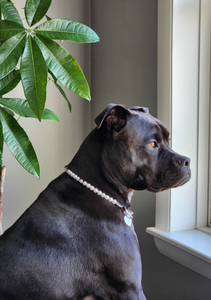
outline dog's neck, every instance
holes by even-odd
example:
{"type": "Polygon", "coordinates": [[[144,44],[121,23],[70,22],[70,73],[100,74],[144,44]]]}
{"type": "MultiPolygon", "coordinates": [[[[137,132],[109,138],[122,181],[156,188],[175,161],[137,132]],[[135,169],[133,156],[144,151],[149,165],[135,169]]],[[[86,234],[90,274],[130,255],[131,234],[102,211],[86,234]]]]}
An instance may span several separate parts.
{"type": "MultiPolygon", "coordinates": [[[[112,197],[111,197],[95,187],[86,181],[85,181],[76,174],[70,170],[71,169],[66,168],[66,171],[68,175],[88,189],[99,196],[113,204],[120,208],[123,211],[127,218],[127,222],[128,220],[133,218],[133,212],[127,209],[128,208],[117,201],[117,200],[112,197]]],[[[125,223],[128,225],[128,222],[125,223]]],[[[130,224],[131,226],[131,221],[130,224]]]]}
{"type": "Polygon", "coordinates": [[[102,134],[99,129],[94,129],[87,137],[82,144],[79,150],[67,168],[74,172],[80,177],[94,186],[98,189],[102,190],[106,190],[109,195],[110,196],[116,199],[127,208],[130,207],[131,199],[133,194],[133,190],[129,190],[118,181],[118,178],[113,178],[109,177],[108,173],[104,168],[103,173],[101,169],[103,166],[101,154],[104,141],[103,140],[102,134]]]}

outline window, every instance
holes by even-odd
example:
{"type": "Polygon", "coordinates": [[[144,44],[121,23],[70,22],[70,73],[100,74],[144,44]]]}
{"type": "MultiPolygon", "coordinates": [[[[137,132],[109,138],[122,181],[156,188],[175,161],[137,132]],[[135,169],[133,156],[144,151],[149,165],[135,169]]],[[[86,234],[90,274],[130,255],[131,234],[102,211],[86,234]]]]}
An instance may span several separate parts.
{"type": "Polygon", "coordinates": [[[210,106],[211,58],[211,0],[158,0],[158,118],[170,129],[172,141],[172,148],[177,152],[191,158],[192,177],[189,183],[180,188],[158,194],[156,201],[156,223],[155,228],[147,228],[147,232],[154,235],[156,244],[160,252],[211,279],[211,242],[210,213],[209,200],[211,193],[209,173],[211,166],[209,155],[211,146],[209,135],[210,106]]]}

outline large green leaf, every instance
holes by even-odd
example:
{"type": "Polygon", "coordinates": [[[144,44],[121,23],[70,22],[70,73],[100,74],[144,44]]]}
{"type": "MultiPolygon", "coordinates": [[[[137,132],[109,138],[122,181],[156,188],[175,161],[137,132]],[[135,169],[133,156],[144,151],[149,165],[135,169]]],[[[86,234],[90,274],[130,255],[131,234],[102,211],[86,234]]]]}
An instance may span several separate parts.
{"type": "Polygon", "coordinates": [[[55,85],[63,97],[67,102],[70,113],[72,109],[72,108],[71,104],[68,99],[64,91],[59,84],[55,81],[53,81],[55,85]]]}
{"type": "Polygon", "coordinates": [[[42,120],[47,120],[57,122],[59,122],[59,120],[56,114],[52,111],[48,109],[44,109],[42,117],[42,120]]]}
{"type": "Polygon", "coordinates": [[[5,20],[8,20],[16,22],[23,26],[21,18],[17,10],[13,4],[13,3],[7,0],[0,0],[0,4],[2,9],[2,13],[3,15],[5,20]]]}
{"type": "Polygon", "coordinates": [[[2,160],[3,151],[4,137],[3,136],[2,125],[0,121],[0,164],[2,160]]]}
{"type": "MultiPolygon", "coordinates": [[[[4,111],[5,109],[7,113],[9,113],[13,118],[15,115],[15,113],[11,110],[5,107],[4,106],[4,111]]],[[[2,99],[2,98],[1,97],[1,99],[2,99]]]]}
{"type": "Polygon", "coordinates": [[[21,77],[20,75],[20,71],[18,70],[14,70],[5,77],[0,80],[0,95],[3,95],[9,92],[15,88],[20,81],[21,77]]]}
{"type": "MultiPolygon", "coordinates": [[[[10,109],[16,113],[17,114],[23,117],[37,118],[36,116],[31,109],[27,101],[23,99],[17,98],[0,98],[0,104],[10,109]]],[[[42,116],[42,120],[48,120],[56,122],[59,122],[59,120],[55,113],[48,109],[44,109],[42,116]]]]}
{"type": "Polygon", "coordinates": [[[25,30],[24,29],[20,24],[19,24],[15,22],[6,20],[1,20],[0,23],[0,41],[2,41],[6,40],[11,37],[18,34],[19,33],[25,30]]]}
{"type": "Polygon", "coordinates": [[[47,72],[46,62],[45,61],[39,47],[33,39],[29,36],[27,40],[25,48],[23,54],[20,67],[21,77],[25,95],[27,99],[32,110],[40,121],[42,116],[45,105],[46,99],[47,72]]]}
{"type": "Polygon", "coordinates": [[[4,140],[13,155],[17,160],[27,171],[33,175],[37,176],[39,179],[40,175],[40,169],[38,160],[36,154],[30,141],[27,135],[23,129],[15,119],[2,108],[0,106],[0,115],[1,123],[3,128],[3,132],[4,140]]]}
{"type": "Polygon", "coordinates": [[[52,0],[27,0],[26,3],[25,9],[25,13],[26,19],[30,27],[31,26],[35,24],[41,20],[45,15],[49,8],[51,4],[52,0]]]}
{"type": "Polygon", "coordinates": [[[55,85],[61,94],[67,102],[70,113],[72,109],[72,108],[71,104],[68,99],[64,91],[61,86],[57,83],[57,79],[54,75],[49,69],[48,71],[51,76],[52,76],[53,80],[52,80],[55,85]]]}
{"type": "Polygon", "coordinates": [[[37,27],[34,31],[42,35],[51,39],[65,40],[69,40],[78,43],[90,43],[99,41],[99,37],[98,36],[92,29],[85,25],[76,21],[63,19],[53,19],[51,20],[46,22],[37,27]]]}
{"type": "Polygon", "coordinates": [[[79,65],[75,59],[68,53],[69,52],[56,42],[46,37],[39,35],[35,35],[34,37],[37,43],[40,48],[45,59],[47,64],[47,66],[57,79],[66,87],[81,97],[89,100],[91,99],[88,84],[82,71],[79,65]]]}
{"type": "Polygon", "coordinates": [[[0,79],[4,77],[10,73],[13,70],[17,64],[19,59],[22,54],[24,48],[26,36],[26,32],[22,32],[12,37],[6,41],[1,45],[0,46],[0,79]]]}

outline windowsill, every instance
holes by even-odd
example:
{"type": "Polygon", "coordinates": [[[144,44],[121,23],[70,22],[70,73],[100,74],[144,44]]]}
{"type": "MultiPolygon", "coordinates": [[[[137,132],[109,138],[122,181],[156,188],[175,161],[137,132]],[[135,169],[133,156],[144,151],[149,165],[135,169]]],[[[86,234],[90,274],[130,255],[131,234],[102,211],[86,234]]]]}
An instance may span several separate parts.
{"type": "MultiPolygon", "coordinates": [[[[191,269],[210,279],[211,279],[211,235],[210,235],[199,230],[190,230],[171,232],[163,231],[153,227],[151,227],[146,229],[147,233],[148,233],[154,236],[155,243],[160,253],[191,269]]],[[[208,227],[207,230],[211,230],[208,227]]]]}

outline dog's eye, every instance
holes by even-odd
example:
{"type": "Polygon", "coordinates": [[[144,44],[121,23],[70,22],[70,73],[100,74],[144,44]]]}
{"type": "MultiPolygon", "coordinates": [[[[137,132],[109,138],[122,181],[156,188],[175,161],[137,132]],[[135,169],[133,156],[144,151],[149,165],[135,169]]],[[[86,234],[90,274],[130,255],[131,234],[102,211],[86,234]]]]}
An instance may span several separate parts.
{"type": "Polygon", "coordinates": [[[157,145],[156,142],[151,142],[147,144],[149,145],[148,146],[152,148],[156,148],[157,145]]]}

